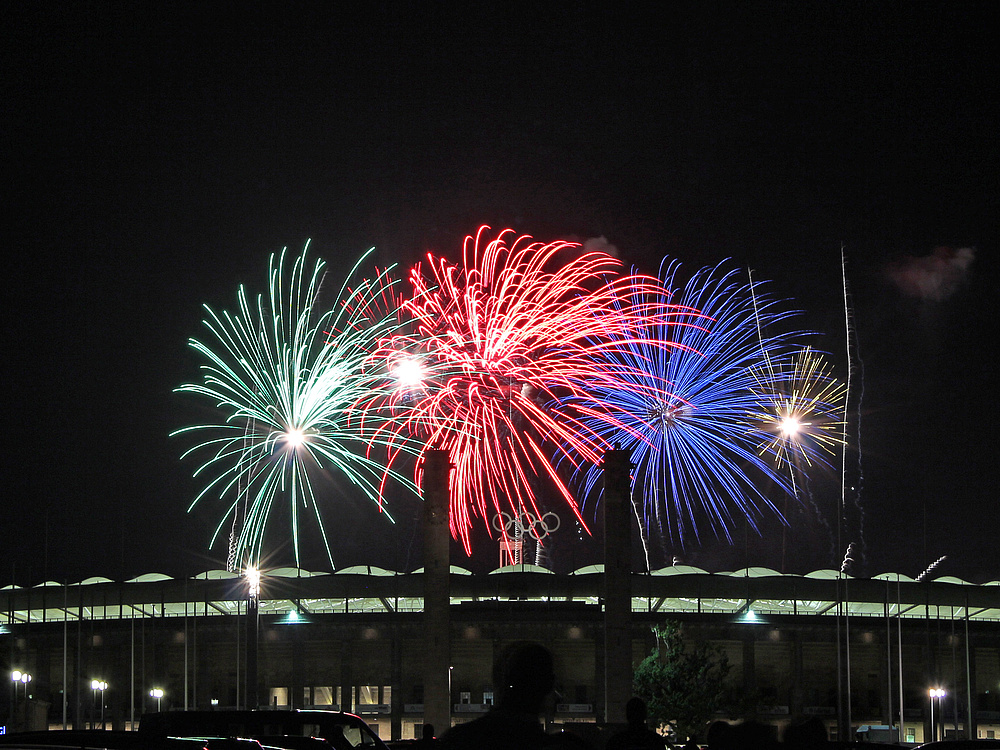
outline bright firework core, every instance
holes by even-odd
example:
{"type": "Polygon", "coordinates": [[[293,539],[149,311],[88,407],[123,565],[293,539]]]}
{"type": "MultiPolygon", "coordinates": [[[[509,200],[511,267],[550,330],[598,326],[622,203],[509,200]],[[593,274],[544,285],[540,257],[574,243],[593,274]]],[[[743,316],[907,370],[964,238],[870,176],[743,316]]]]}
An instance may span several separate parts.
{"type": "Polygon", "coordinates": [[[425,373],[424,367],[418,359],[414,358],[405,358],[398,361],[392,368],[392,373],[401,386],[418,386],[423,382],[425,373]]]}
{"type": "Polygon", "coordinates": [[[779,429],[783,437],[787,439],[792,439],[796,437],[803,425],[796,417],[784,417],[781,421],[779,429]]]}
{"type": "Polygon", "coordinates": [[[689,411],[685,408],[686,404],[676,403],[661,403],[650,408],[646,415],[647,422],[652,426],[660,426],[664,428],[674,425],[678,418],[688,415],[689,411]]]}
{"type": "Polygon", "coordinates": [[[301,429],[293,428],[286,431],[284,439],[288,447],[293,450],[301,446],[305,443],[306,439],[305,432],[301,429]]]}

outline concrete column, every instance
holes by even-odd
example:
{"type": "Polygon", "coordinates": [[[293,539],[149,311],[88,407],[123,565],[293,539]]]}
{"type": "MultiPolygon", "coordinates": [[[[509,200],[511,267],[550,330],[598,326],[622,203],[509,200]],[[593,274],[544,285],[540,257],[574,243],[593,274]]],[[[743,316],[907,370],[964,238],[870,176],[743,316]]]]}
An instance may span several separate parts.
{"type": "Polygon", "coordinates": [[[753,627],[747,627],[742,635],[742,653],[743,687],[746,695],[754,695],[757,688],[756,663],[755,654],[756,635],[753,627]]]}
{"type": "Polygon", "coordinates": [[[966,683],[965,687],[967,698],[965,723],[967,728],[965,738],[974,739],[978,738],[978,723],[976,717],[976,706],[977,694],[975,690],[976,686],[976,666],[975,651],[969,641],[968,624],[968,609],[966,608],[965,623],[966,630],[964,640],[966,667],[966,683]]]}
{"type": "Polygon", "coordinates": [[[341,641],[340,687],[341,689],[340,706],[340,710],[347,712],[355,712],[355,707],[352,697],[354,691],[353,660],[352,637],[349,635],[341,641]]]}
{"type": "Polygon", "coordinates": [[[396,739],[401,738],[402,730],[402,721],[404,701],[404,687],[402,679],[402,638],[400,628],[396,625],[392,625],[392,632],[390,678],[392,693],[390,720],[391,724],[391,738],[396,739]]]}
{"type": "Polygon", "coordinates": [[[792,686],[790,698],[790,715],[794,717],[802,714],[804,706],[803,695],[803,657],[802,632],[797,626],[788,630],[791,641],[792,655],[792,686]]]}
{"type": "Polygon", "coordinates": [[[428,448],[424,453],[423,464],[422,490],[424,505],[423,523],[424,567],[423,579],[424,597],[423,621],[424,625],[424,722],[433,724],[437,733],[442,735],[451,725],[451,699],[449,687],[450,647],[450,579],[449,483],[451,466],[448,451],[428,448]]]}
{"type": "MultiPolygon", "coordinates": [[[[252,596],[247,599],[246,630],[246,662],[245,705],[247,709],[257,709],[259,705],[258,670],[258,640],[259,614],[257,597],[252,596]]],[[[187,696],[185,691],[185,708],[187,708],[186,701],[187,696]]]]}
{"type": "Polygon", "coordinates": [[[631,507],[630,454],[624,450],[610,450],[605,453],[603,465],[604,484],[603,507],[605,527],[604,616],[605,637],[604,642],[604,720],[608,723],[626,723],[625,706],[632,694],[633,675],[631,633],[631,507]]]}
{"type": "Polygon", "coordinates": [[[302,708],[304,703],[305,673],[305,663],[303,637],[302,632],[304,625],[295,623],[288,628],[292,639],[292,652],[289,702],[288,707],[292,709],[302,708]]]}
{"type": "Polygon", "coordinates": [[[593,638],[594,662],[594,688],[595,692],[593,702],[595,715],[600,722],[601,717],[601,712],[606,703],[606,686],[603,677],[606,672],[605,642],[600,633],[595,633],[593,638]]]}

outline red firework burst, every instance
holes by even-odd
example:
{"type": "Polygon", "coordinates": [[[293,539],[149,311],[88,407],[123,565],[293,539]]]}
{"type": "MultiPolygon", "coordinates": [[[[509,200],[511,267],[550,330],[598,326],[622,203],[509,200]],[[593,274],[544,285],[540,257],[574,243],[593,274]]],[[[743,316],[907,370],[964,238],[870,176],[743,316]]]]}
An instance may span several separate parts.
{"type": "Polygon", "coordinates": [[[384,426],[390,446],[417,436],[426,445],[448,450],[454,467],[450,498],[450,528],[470,554],[469,532],[475,516],[485,520],[490,510],[539,513],[539,496],[543,486],[555,491],[582,524],[579,506],[556,464],[578,467],[581,462],[598,462],[603,443],[571,418],[551,412],[546,406],[559,394],[579,390],[580,383],[609,381],[617,375],[595,365],[594,349],[628,343],[640,317],[648,327],[650,314],[665,320],[663,306],[649,309],[635,303],[648,288],[650,299],[663,299],[657,280],[642,276],[619,276],[620,261],[603,252],[585,252],[577,243],[558,241],[544,245],[506,229],[490,240],[486,226],[465,240],[461,266],[432,255],[411,270],[412,297],[402,304],[414,321],[411,332],[386,340],[380,354],[399,378],[399,385],[380,409],[391,408],[395,417],[384,426]]]}

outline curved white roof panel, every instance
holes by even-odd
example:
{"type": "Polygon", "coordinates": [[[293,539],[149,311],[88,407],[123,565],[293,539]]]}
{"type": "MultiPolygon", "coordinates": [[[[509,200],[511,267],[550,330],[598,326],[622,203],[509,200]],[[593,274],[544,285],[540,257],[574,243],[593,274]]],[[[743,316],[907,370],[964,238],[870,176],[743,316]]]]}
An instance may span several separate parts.
{"type": "Polygon", "coordinates": [[[656,576],[678,575],[685,574],[707,574],[707,571],[701,568],[689,565],[674,565],[654,570],[649,574],[656,576]]]}
{"type": "Polygon", "coordinates": [[[128,582],[135,582],[139,583],[148,582],[169,580],[173,580],[173,578],[165,574],[159,573],[147,573],[129,580],[128,582]]]}
{"type": "Polygon", "coordinates": [[[528,563],[519,563],[501,567],[489,572],[489,575],[509,573],[519,573],[526,572],[539,573],[551,575],[555,575],[553,571],[540,566],[528,563]]]}
{"type": "Polygon", "coordinates": [[[750,567],[734,571],[728,575],[732,577],[760,577],[781,576],[782,574],[772,569],[764,567],[750,567]]]}

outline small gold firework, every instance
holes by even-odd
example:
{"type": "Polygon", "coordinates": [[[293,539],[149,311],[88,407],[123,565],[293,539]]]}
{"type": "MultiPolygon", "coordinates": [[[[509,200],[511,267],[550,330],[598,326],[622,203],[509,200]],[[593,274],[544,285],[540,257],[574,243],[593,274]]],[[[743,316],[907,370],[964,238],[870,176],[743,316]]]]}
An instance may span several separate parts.
{"type": "Polygon", "coordinates": [[[843,431],[844,421],[843,415],[846,393],[846,386],[833,376],[823,356],[808,347],[782,362],[770,361],[768,370],[757,374],[760,411],[750,415],[760,432],[766,434],[767,440],[760,450],[760,455],[770,454],[779,467],[785,464],[798,467],[810,466],[816,461],[827,463],[826,456],[835,454],[836,449],[844,443],[843,431]]]}

